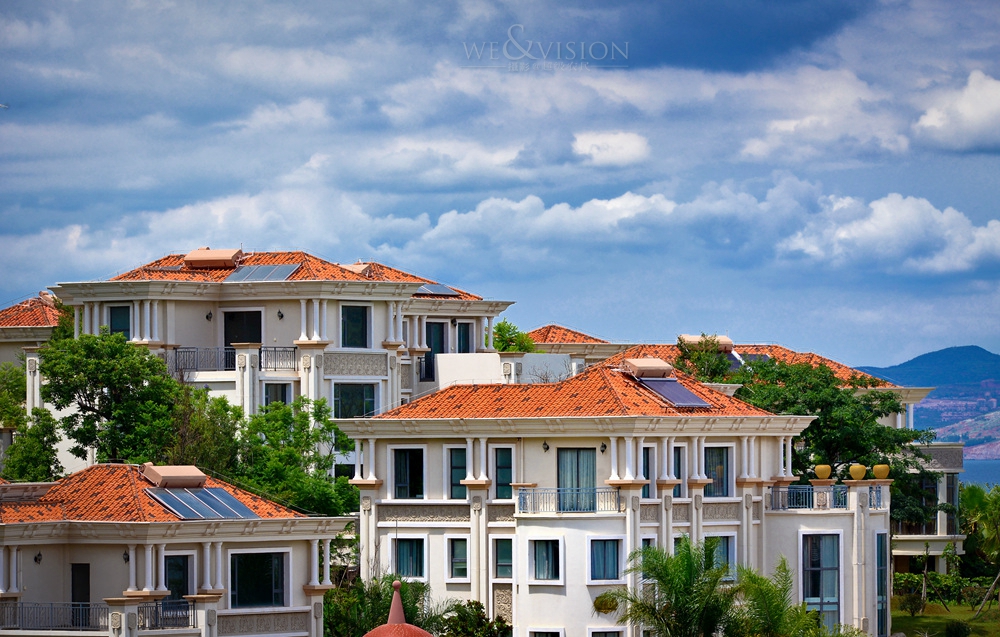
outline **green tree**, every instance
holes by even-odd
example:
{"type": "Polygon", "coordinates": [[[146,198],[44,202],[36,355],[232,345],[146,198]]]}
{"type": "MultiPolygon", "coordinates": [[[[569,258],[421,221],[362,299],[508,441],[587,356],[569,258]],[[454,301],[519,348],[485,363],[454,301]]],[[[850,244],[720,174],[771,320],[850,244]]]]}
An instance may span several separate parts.
{"type": "Polygon", "coordinates": [[[536,351],[534,343],[530,337],[524,332],[520,331],[517,326],[505,319],[494,325],[494,346],[498,351],[505,352],[524,352],[528,353],[536,351]]]}
{"type": "MultiPolygon", "coordinates": [[[[961,503],[979,539],[979,550],[996,566],[1000,561],[1000,485],[995,485],[988,491],[976,484],[970,484],[963,489],[961,503]]],[[[1000,570],[997,574],[974,617],[978,617],[982,611],[986,601],[992,597],[993,592],[1000,581],[1000,570]]]]}
{"type": "Polygon", "coordinates": [[[679,337],[677,343],[680,353],[674,360],[674,366],[684,372],[695,377],[702,382],[724,382],[730,371],[731,364],[725,352],[721,351],[719,347],[719,342],[716,335],[708,335],[702,332],[700,341],[693,343],[688,343],[679,337]]]}
{"type": "MultiPolygon", "coordinates": [[[[393,575],[386,575],[366,583],[357,577],[348,585],[328,591],[324,600],[325,637],[362,637],[368,632],[386,623],[389,614],[393,592],[392,582],[400,578],[393,575]]],[[[446,614],[451,610],[451,605],[440,606],[430,603],[430,586],[423,582],[401,581],[400,596],[407,622],[434,634],[440,634],[444,626],[446,614]]]]}
{"type": "Polygon", "coordinates": [[[25,421],[26,416],[24,407],[26,395],[26,386],[25,371],[21,366],[8,362],[0,363],[0,427],[14,429],[21,425],[25,421]]]}
{"type": "Polygon", "coordinates": [[[65,339],[49,342],[40,349],[40,372],[49,381],[41,387],[42,399],[61,410],[73,407],[72,413],[63,417],[60,424],[67,436],[76,443],[70,450],[76,457],[85,458],[87,447],[96,447],[98,461],[117,460],[134,463],[162,460],[164,450],[172,445],[172,411],[179,384],[168,376],[164,362],[145,349],[128,343],[122,334],[110,334],[105,326],[99,335],[82,335],[77,339],[65,339]]]}
{"type": "Polygon", "coordinates": [[[737,592],[740,603],[736,606],[733,626],[727,633],[731,635],[744,635],[758,637],[807,637],[817,631],[818,621],[816,614],[808,612],[804,603],[795,604],[793,592],[793,577],[786,560],[782,555],[772,578],[761,575],[751,568],[741,565],[738,570],[737,592]]]}
{"type": "Polygon", "coordinates": [[[331,418],[331,412],[324,399],[312,402],[302,396],[289,405],[278,402],[272,403],[261,412],[250,417],[243,428],[240,438],[240,460],[236,475],[253,489],[294,507],[326,515],[341,515],[352,504],[345,500],[357,490],[345,482],[335,483],[329,476],[335,457],[322,451],[321,446],[328,446],[332,440],[335,448],[344,448],[348,440],[331,418]]]}
{"type": "Polygon", "coordinates": [[[618,624],[639,624],[650,630],[656,637],[709,637],[726,628],[734,620],[733,609],[736,590],[725,585],[726,569],[715,564],[717,540],[710,538],[703,544],[693,544],[686,536],[681,538],[672,555],[660,547],[645,547],[634,552],[629,557],[628,573],[639,573],[642,579],[637,590],[624,587],[610,589],[598,595],[594,602],[594,610],[599,613],[617,615],[618,624]]]}
{"type": "Polygon", "coordinates": [[[57,445],[60,439],[57,428],[58,422],[47,409],[37,408],[32,411],[31,420],[22,422],[15,433],[13,442],[6,452],[1,477],[14,482],[47,482],[56,480],[62,476],[63,468],[58,459],[57,445]]]}
{"type": "Polygon", "coordinates": [[[49,341],[54,341],[74,338],[75,330],[75,325],[74,314],[71,308],[65,305],[57,298],[54,298],[55,307],[59,312],[59,319],[50,336],[49,341]]]}
{"type": "Polygon", "coordinates": [[[444,622],[444,631],[441,637],[506,637],[511,634],[512,628],[503,618],[498,617],[491,620],[488,616],[482,603],[472,600],[462,603],[454,604],[444,622]]]}
{"type": "Polygon", "coordinates": [[[239,453],[238,433],[243,422],[242,410],[237,406],[231,405],[225,397],[210,397],[206,390],[193,388],[185,385],[179,389],[173,415],[173,425],[175,432],[172,446],[165,450],[164,456],[167,463],[177,465],[192,465],[223,475],[231,475],[237,468],[239,453]]]}

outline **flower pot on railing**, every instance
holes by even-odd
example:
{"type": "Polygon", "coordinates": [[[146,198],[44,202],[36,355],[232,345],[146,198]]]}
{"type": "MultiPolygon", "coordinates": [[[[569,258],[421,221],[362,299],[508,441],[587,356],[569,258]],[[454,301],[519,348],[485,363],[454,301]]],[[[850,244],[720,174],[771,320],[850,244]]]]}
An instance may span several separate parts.
{"type": "Polygon", "coordinates": [[[889,474],[890,470],[890,466],[887,464],[878,464],[873,466],[872,470],[874,475],[876,479],[883,480],[887,478],[889,474]]]}
{"type": "Polygon", "coordinates": [[[865,465],[857,464],[852,464],[849,469],[849,472],[853,480],[863,480],[867,472],[867,468],[865,465]]]}
{"type": "Polygon", "coordinates": [[[816,465],[815,470],[816,479],[825,480],[829,478],[831,474],[831,466],[827,464],[816,465]]]}

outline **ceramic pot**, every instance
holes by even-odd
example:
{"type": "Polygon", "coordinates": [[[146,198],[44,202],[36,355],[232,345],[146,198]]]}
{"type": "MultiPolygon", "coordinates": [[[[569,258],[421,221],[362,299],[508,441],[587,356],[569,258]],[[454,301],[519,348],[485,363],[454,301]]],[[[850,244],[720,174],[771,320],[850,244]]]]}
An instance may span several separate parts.
{"type": "Polygon", "coordinates": [[[831,474],[831,466],[827,464],[816,465],[814,472],[817,478],[821,480],[825,480],[829,478],[831,474]]]}
{"type": "Polygon", "coordinates": [[[889,474],[890,470],[890,466],[887,464],[878,464],[873,466],[873,473],[876,479],[883,480],[887,478],[889,474]]]}
{"type": "Polygon", "coordinates": [[[850,466],[849,471],[852,479],[857,480],[863,480],[867,472],[867,466],[859,464],[854,464],[850,466]]]}

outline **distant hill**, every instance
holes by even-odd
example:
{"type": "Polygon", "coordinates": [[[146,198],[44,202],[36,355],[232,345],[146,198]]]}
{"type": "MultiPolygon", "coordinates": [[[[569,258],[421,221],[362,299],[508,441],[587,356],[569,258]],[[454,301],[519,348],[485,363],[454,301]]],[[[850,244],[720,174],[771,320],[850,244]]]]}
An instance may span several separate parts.
{"type": "MultiPolygon", "coordinates": [[[[1000,442],[1000,411],[993,411],[973,418],[960,421],[937,429],[937,440],[945,442],[964,442],[968,451],[982,445],[1000,442]]],[[[989,448],[993,450],[994,445],[989,448]]]]}
{"type": "Polygon", "coordinates": [[[979,383],[991,379],[1000,381],[1000,356],[977,346],[963,346],[947,348],[921,355],[901,364],[889,367],[858,367],[859,370],[901,386],[934,387],[979,383]]]}

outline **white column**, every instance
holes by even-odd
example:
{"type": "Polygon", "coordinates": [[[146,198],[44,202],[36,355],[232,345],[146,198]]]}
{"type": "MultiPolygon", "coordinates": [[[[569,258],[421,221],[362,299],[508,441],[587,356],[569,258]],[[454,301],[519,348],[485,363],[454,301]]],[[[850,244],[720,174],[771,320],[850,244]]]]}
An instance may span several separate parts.
{"type": "Polygon", "coordinates": [[[487,470],[487,438],[479,438],[480,461],[479,480],[489,480],[487,470]]]}
{"type": "Polygon", "coordinates": [[[740,436],[740,445],[742,462],[741,467],[740,478],[745,479],[749,477],[748,470],[749,459],[748,438],[747,436],[740,436]]]}
{"type": "Polygon", "coordinates": [[[386,328],[385,333],[386,335],[385,340],[390,342],[395,340],[395,332],[394,307],[394,302],[386,302],[386,328]]]}
{"type": "Polygon", "coordinates": [[[473,457],[473,438],[466,438],[466,463],[467,467],[466,480],[471,480],[475,479],[473,457]]]}
{"type": "Polygon", "coordinates": [[[610,480],[619,480],[620,478],[618,472],[618,462],[617,437],[611,435],[610,439],[611,457],[611,473],[610,480]]]}
{"type": "Polygon", "coordinates": [[[4,562],[5,555],[6,551],[6,547],[0,545],[0,594],[5,593],[6,591],[6,570],[4,562]]]}
{"type": "Polygon", "coordinates": [[[376,446],[374,437],[373,438],[368,439],[368,452],[367,457],[368,463],[368,475],[367,479],[372,481],[377,480],[375,472],[375,450],[376,446]]]}
{"type": "Polygon", "coordinates": [[[360,439],[355,439],[355,464],[354,475],[355,479],[362,479],[361,471],[362,463],[362,448],[360,439]]]}
{"type": "Polygon", "coordinates": [[[419,322],[419,326],[418,330],[419,332],[420,348],[428,348],[426,337],[426,324],[427,316],[423,315],[418,318],[419,322]]]}
{"type": "Polygon", "coordinates": [[[903,423],[903,415],[900,411],[895,414],[895,429],[902,429],[903,423]]]}
{"type": "Polygon", "coordinates": [[[672,479],[674,475],[673,458],[672,448],[674,437],[664,437],[662,440],[662,457],[660,475],[662,479],[672,479]]]}
{"type": "Polygon", "coordinates": [[[634,440],[632,436],[627,436],[624,438],[626,447],[625,450],[625,473],[624,480],[635,480],[635,474],[633,470],[634,464],[634,440]]]}
{"type": "Polygon", "coordinates": [[[638,437],[636,444],[637,451],[636,460],[636,475],[638,480],[643,480],[647,479],[643,465],[643,449],[644,437],[638,437]]]}
{"type": "Polygon", "coordinates": [[[333,585],[330,578],[331,552],[330,554],[331,546],[331,538],[327,538],[322,541],[324,558],[323,575],[322,585],[327,586],[333,585]]]}
{"type": "Polygon", "coordinates": [[[494,334],[493,323],[494,317],[490,316],[491,317],[487,317],[487,349],[493,352],[494,348],[494,334]]]}
{"type": "Polygon", "coordinates": [[[147,342],[151,340],[151,333],[150,329],[151,317],[151,301],[147,300],[142,302],[143,308],[143,323],[144,321],[143,330],[143,340],[147,342]]]}
{"type": "Polygon", "coordinates": [[[300,299],[300,333],[299,340],[303,341],[308,340],[307,331],[307,307],[305,299],[300,299]]]}
{"type": "Polygon", "coordinates": [[[165,566],[165,544],[159,544],[157,547],[158,558],[157,556],[157,591],[163,591],[167,590],[165,582],[166,569],[165,566]]]}
{"type": "Polygon", "coordinates": [[[785,437],[780,437],[779,440],[778,458],[779,466],[779,476],[785,476],[785,464],[784,459],[785,441],[785,437]]]}
{"type": "Polygon", "coordinates": [[[10,548],[8,585],[7,592],[11,593],[15,593],[19,592],[18,579],[18,561],[19,547],[13,544],[10,548]]]}
{"type": "Polygon", "coordinates": [[[698,438],[699,442],[698,447],[698,455],[697,460],[699,467],[699,477],[702,479],[707,479],[707,475],[705,469],[705,445],[707,437],[705,435],[698,438]]]}
{"type": "Polygon", "coordinates": [[[202,542],[203,551],[202,560],[203,565],[202,572],[202,584],[201,588],[204,590],[209,590],[212,588],[211,575],[211,542],[202,542]]]}
{"type": "Polygon", "coordinates": [[[85,302],[83,305],[83,334],[91,334],[90,322],[91,323],[91,314],[90,304],[85,302]]]}
{"type": "Polygon", "coordinates": [[[314,298],[312,301],[312,324],[313,330],[311,340],[316,341],[320,340],[319,329],[319,316],[320,312],[319,307],[319,299],[314,298]]]}
{"type": "Polygon", "coordinates": [[[749,454],[750,458],[750,469],[749,474],[753,479],[758,477],[757,471],[756,452],[756,436],[752,436],[749,438],[750,450],[749,454]]]}
{"type": "Polygon", "coordinates": [[[215,563],[216,569],[214,590],[223,590],[225,586],[223,578],[223,564],[222,541],[214,543],[215,553],[215,563]]]}
{"type": "Polygon", "coordinates": [[[130,330],[130,340],[137,342],[141,340],[141,316],[140,303],[137,299],[132,302],[130,330]]]}
{"type": "Polygon", "coordinates": [[[158,309],[158,300],[152,300],[152,337],[154,341],[159,342],[161,341],[159,332],[158,309]]]}
{"type": "Polygon", "coordinates": [[[396,325],[396,334],[399,341],[403,341],[403,306],[402,302],[397,302],[396,305],[395,317],[396,325]]]}
{"type": "Polygon", "coordinates": [[[914,408],[914,404],[911,403],[906,406],[907,410],[908,428],[912,431],[914,428],[914,415],[915,411],[914,408]]]}
{"type": "Polygon", "coordinates": [[[137,591],[136,580],[135,544],[129,544],[128,547],[129,580],[128,591],[137,591]]]}
{"type": "Polygon", "coordinates": [[[145,584],[142,590],[148,592],[153,590],[153,581],[152,577],[153,573],[152,544],[144,544],[144,574],[145,584]]]}
{"type": "Polygon", "coordinates": [[[101,319],[101,306],[100,302],[94,302],[92,305],[93,316],[92,321],[92,333],[96,335],[100,333],[101,319]]]}
{"type": "Polygon", "coordinates": [[[310,579],[308,583],[309,586],[319,586],[319,539],[310,539],[310,579]]]}
{"type": "Polygon", "coordinates": [[[789,436],[787,439],[786,462],[786,476],[793,476],[793,437],[789,436]]]}
{"type": "Polygon", "coordinates": [[[321,340],[325,342],[328,340],[328,332],[327,328],[328,316],[328,300],[323,298],[321,305],[321,340]]]}
{"type": "Polygon", "coordinates": [[[80,333],[80,306],[73,306],[74,316],[74,338],[78,340],[80,333]]]}

